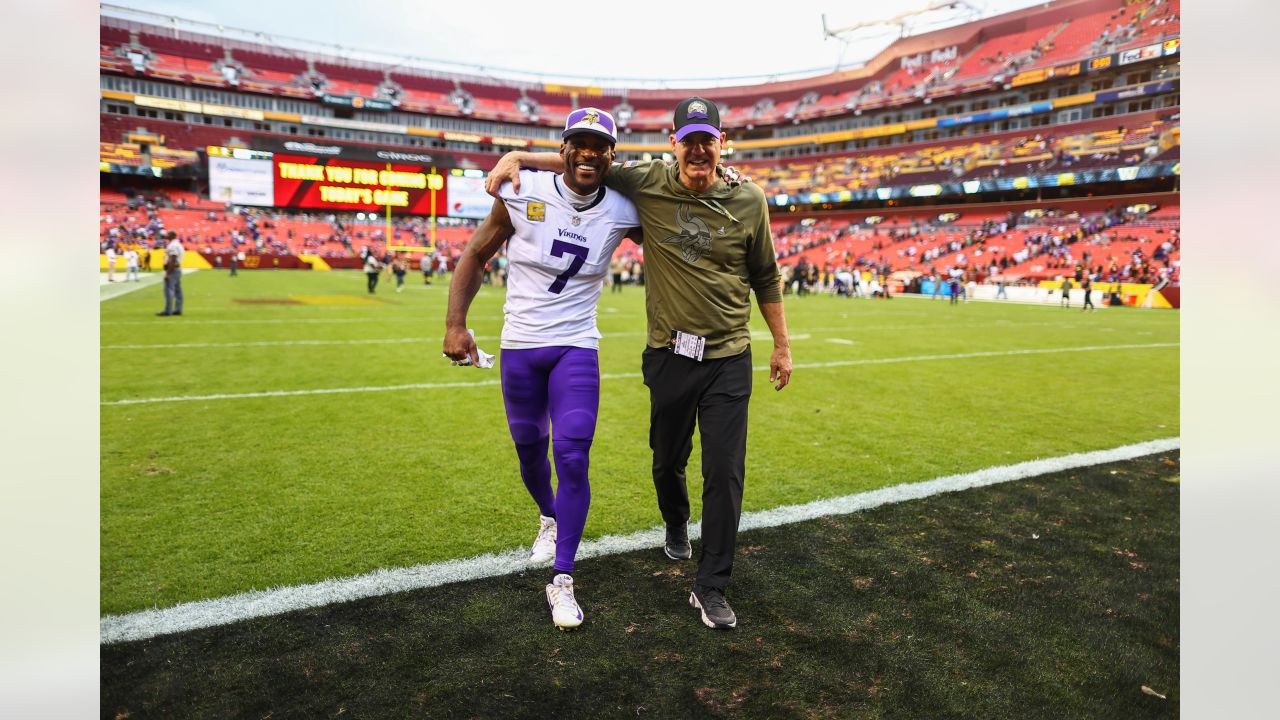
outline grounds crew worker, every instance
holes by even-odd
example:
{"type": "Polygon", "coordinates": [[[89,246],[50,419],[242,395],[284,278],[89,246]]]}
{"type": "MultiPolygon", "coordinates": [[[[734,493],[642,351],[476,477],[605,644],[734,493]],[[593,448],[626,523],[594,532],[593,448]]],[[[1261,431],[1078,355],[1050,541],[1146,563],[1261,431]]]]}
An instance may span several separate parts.
{"type": "MultiPolygon", "coordinates": [[[[658,160],[617,164],[606,174],[605,185],[629,197],[639,212],[645,241],[646,305],[649,338],[642,359],[643,376],[651,397],[650,445],[653,452],[653,476],[659,507],[666,525],[665,553],[674,560],[692,557],[686,526],[690,513],[685,474],[695,422],[700,426],[704,476],[702,538],[698,575],[689,600],[707,626],[719,629],[734,628],[738,619],[724,597],[732,570],[744,483],[748,404],[751,391],[750,294],[752,290],[775,343],[770,360],[770,380],[779,391],[790,382],[792,362],[766,200],[762,190],[754,184],[725,181],[717,168],[725,139],[715,103],[695,96],[676,106],[670,143],[677,162],[673,166],[658,160]]],[[[559,154],[516,152],[505,155],[486,181],[492,195],[505,180],[518,184],[519,166],[548,170],[562,169],[559,154]]]]}

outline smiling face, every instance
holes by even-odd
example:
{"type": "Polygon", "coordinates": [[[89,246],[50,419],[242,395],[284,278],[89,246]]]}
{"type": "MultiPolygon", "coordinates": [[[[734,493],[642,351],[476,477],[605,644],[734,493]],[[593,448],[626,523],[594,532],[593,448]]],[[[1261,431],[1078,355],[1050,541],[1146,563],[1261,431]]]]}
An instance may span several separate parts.
{"type": "Polygon", "coordinates": [[[563,180],[570,189],[577,193],[585,195],[596,192],[603,181],[605,173],[615,157],[614,145],[601,135],[590,132],[581,132],[568,136],[561,145],[560,154],[564,164],[563,180]]]}
{"type": "Polygon", "coordinates": [[[688,188],[701,191],[711,186],[716,180],[715,168],[718,164],[725,136],[723,133],[716,135],[704,132],[691,132],[681,140],[677,140],[675,134],[670,135],[670,141],[679,169],[679,181],[688,188]]]}

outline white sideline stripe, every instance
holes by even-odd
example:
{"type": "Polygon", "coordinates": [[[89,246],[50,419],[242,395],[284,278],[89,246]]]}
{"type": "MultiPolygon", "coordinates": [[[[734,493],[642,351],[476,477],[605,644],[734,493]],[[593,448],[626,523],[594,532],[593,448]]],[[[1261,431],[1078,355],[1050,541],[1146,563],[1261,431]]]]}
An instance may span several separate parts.
{"type": "Polygon", "coordinates": [[[139,290],[163,284],[163,276],[152,275],[140,275],[138,281],[132,281],[122,280],[107,285],[105,279],[100,287],[99,303],[102,303],[131,293],[139,290]]]}
{"type": "MultiPolygon", "coordinates": [[[[823,362],[819,363],[795,364],[793,368],[826,368],[862,365],[889,364],[911,362],[978,358],[985,357],[1011,356],[1113,350],[1177,347],[1181,343],[1153,343],[1149,344],[1130,344],[1099,346],[1088,346],[1068,348],[1051,348],[997,351],[898,357],[823,362]]],[[[770,370],[768,365],[753,367],[755,371],[770,370]]]]}
{"type": "MultiPolygon", "coordinates": [[[[290,340],[213,343],[121,344],[100,345],[101,350],[207,349],[218,348],[272,347],[341,345],[350,346],[388,344],[402,344],[428,342],[442,343],[443,337],[433,337],[327,340],[290,340]]],[[[891,326],[871,326],[855,328],[860,332],[870,330],[898,330],[931,327],[927,325],[908,326],[895,325],[891,326]]],[[[609,340],[625,337],[646,337],[648,332],[612,332],[605,338],[609,340]]],[[[750,333],[753,339],[772,340],[772,334],[764,329],[750,333]]],[[[812,333],[799,333],[789,335],[791,341],[812,339],[812,333]]],[[[476,335],[476,341],[487,341],[500,340],[500,336],[476,335]]],[[[854,345],[854,341],[837,338],[825,338],[829,342],[854,345]]],[[[816,332],[847,331],[848,327],[833,328],[815,328],[816,332]]],[[[1043,325],[1062,326],[1058,323],[1036,323],[1028,325],[1043,325]]],[[[949,324],[944,327],[955,327],[949,324]]]]}
{"type": "MultiPolygon", "coordinates": [[[[464,559],[393,569],[380,569],[367,574],[302,585],[252,591],[226,597],[184,603],[168,608],[155,608],[122,615],[108,615],[100,619],[100,644],[133,641],[366,598],[515,573],[543,567],[528,563],[526,548],[464,559]]],[[[1180,438],[1174,437],[1094,451],[991,468],[798,505],[742,513],[739,532],[795,523],[826,516],[858,512],[883,505],[925,498],[933,495],[992,485],[1082,467],[1126,460],[1180,448],[1180,438]]],[[[664,543],[664,528],[660,526],[624,535],[610,535],[582,543],[578,553],[579,560],[659,547],[664,543]]],[[[700,538],[700,523],[689,524],[690,539],[700,538]]]]}
{"type": "MultiPolygon", "coordinates": [[[[499,379],[464,382],[407,384],[388,386],[372,386],[244,393],[126,399],[100,402],[100,406],[109,406],[189,401],[204,401],[255,398],[411,390],[480,387],[500,384],[499,379]]],[[[970,353],[912,356],[794,364],[793,369],[825,368],[973,358],[1134,349],[1177,347],[1181,343],[1154,343],[1150,344],[1134,344],[978,352],[970,353]]],[[[610,373],[601,375],[602,380],[624,379],[641,377],[641,373],[610,373]]],[[[771,370],[767,365],[753,366],[753,371],[759,372],[771,370]]]]}

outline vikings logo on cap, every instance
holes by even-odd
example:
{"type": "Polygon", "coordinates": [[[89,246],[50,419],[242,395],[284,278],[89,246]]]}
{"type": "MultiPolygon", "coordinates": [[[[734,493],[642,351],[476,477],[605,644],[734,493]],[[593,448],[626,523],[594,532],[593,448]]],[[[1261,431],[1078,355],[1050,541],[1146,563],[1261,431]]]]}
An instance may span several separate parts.
{"type": "Polygon", "coordinates": [[[574,134],[584,132],[596,134],[603,137],[612,143],[616,143],[616,126],[613,116],[606,111],[590,107],[576,109],[568,115],[562,136],[562,140],[574,134]]]}
{"type": "Polygon", "coordinates": [[[697,132],[707,133],[716,136],[721,135],[719,109],[713,101],[698,97],[692,97],[677,105],[673,118],[673,127],[677,141],[681,141],[690,134],[697,132]]]}

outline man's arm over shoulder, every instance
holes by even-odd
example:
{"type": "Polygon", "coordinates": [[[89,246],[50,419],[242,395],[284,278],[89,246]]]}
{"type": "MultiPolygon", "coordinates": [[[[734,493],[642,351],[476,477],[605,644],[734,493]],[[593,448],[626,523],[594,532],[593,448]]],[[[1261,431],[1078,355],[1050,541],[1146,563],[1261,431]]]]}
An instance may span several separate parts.
{"type": "Polygon", "coordinates": [[[525,202],[532,195],[537,182],[535,178],[542,172],[534,169],[521,168],[513,181],[502,182],[495,195],[500,202],[509,201],[525,202]]]}
{"type": "Polygon", "coordinates": [[[508,181],[514,184],[517,193],[520,189],[520,169],[537,169],[551,171],[563,171],[563,161],[558,153],[535,153],[523,151],[513,151],[505,154],[494,167],[486,178],[485,184],[486,192],[492,196],[498,197],[499,187],[508,181]]]}
{"type": "Polygon", "coordinates": [[[650,174],[661,168],[665,168],[665,164],[659,159],[647,161],[630,161],[613,163],[605,175],[604,182],[607,187],[629,197],[635,194],[648,180],[650,174]]]}

